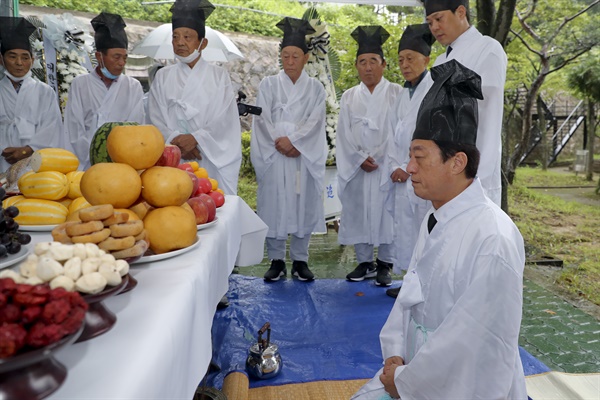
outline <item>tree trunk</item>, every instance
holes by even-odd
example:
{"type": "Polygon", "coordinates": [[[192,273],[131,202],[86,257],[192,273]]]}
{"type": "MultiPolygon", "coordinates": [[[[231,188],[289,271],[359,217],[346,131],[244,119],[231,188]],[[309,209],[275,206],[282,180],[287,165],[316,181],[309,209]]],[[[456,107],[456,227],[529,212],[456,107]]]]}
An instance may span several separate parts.
{"type": "Polygon", "coordinates": [[[542,98],[538,94],[536,102],[536,111],[538,116],[538,120],[537,125],[541,135],[541,143],[540,141],[541,149],[540,160],[539,160],[543,170],[547,170],[548,166],[549,153],[547,136],[546,135],[546,122],[544,109],[542,105],[542,98]]]}
{"type": "Polygon", "coordinates": [[[501,0],[497,11],[493,27],[491,36],[497,40],[504,48],[507,43],[508,36],[512,22],[516,6],[516,0],[501,0]]]}
{"type": "Polygon", "coordinates": [[[586,179],[588,181],[592,181],[593,177],[594,152],[595,126],[595,105],[593,99],[588,99],[588,107],[587,114],[589,131],[588,132],[586,147],[588,151],[588,157],[586,179]]]}
{"type": "Polygon", "coordinates": [[[476,9],[477,7],[477,28],[483,35],[492,36],[492,29],[494,25],[495,17],[495,9],[494,0],[477,0],[476,9]]]}

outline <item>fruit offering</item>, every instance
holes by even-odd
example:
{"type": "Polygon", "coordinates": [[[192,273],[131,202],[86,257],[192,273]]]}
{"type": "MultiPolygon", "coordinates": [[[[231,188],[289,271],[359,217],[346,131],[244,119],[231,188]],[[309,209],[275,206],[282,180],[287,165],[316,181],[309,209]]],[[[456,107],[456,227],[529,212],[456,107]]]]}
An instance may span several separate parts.
{"type": "MultiPolygon", "coordinates": [[[[31,240],[31,236],[28,234],[22,233],[18,231],[19,225],[15,219],[19,214],[19,209],[14,206],[10,206],[5,209],[0,207],[0,258],[4,258],[10,254],[16,254],[21,250],[21,246],[24,245],[29,244],[31,240]]],[[[0,187],[0,197],[5,197],[5,190],[0,187]]]]}
{"type": "Polygon", "coordinates": [[[62,288],[68,291],[77,291],[82,293],[93,294],[101,292],[107,286],[115,286],[120,284],[123,278],[129,271],[129,264],[123,260],[116,260],[114,256],[108,254],[93,243],[68,245],[55,242],[39,242],[34,247],[34,252],[27,257],[19,266],[19,272],[4,270],[0,272],[0,278],[12,278],[15,282],[34,285],[47,283],[51,289],[62,288]]]}
{"type": "Polygon", "coordinates": [[[82,325],[88,306],[84,299],[76,292],[69,292],[61,288],[52,289],[47,285],[38,285],[18,284],[13,279],[3,278],[0,282],[0,358],[4,359],[29,349],[44,347],[60,340],[65,336],[76,332],[82,325]]]}

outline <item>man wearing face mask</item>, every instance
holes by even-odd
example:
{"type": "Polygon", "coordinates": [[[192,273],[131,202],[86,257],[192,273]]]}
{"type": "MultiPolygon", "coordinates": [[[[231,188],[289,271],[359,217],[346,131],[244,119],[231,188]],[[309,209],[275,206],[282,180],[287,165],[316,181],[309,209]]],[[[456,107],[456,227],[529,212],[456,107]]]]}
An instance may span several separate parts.
{"type": "Polygon", "coordinates": [[[62,120],[56,94],[49,86],[32,78],[31,71],[33,60],[30,46],[29,37],[35,30],[34,26],[23,18],[0,17],[0,61],[4,68],[4,78],[0,80],[0,150],[2,151],[0,161],[0,172],[5,172],[13,163],[30,156],[36,149],[61,146],[62,120]]]}
{"type": "Polygon", "coordinates": [[[225,69],[208,63],[200,55],[209,43],[205,37],[205,19],[214,11],[214,6],[206,0],[177,0],[171,8],[173,35],[172,41],[174,53],[179,62],[158,71],[151,88],[149,98],[149,108],[150,120],[164,135],[166,142],[178,146],[181,150],[183,160],[197,160],[199,165],[207,170],[209,175],[218,181],[220,186],[226,194],[236,194],[239,170],[241,163],[241,131],[237,106],[230,77],[225,69]]]}
{"type": "Polygon", "coordinates": [[[69,92],[67,104],[65,111],[65,127],[66,137],[80,161],[81,168],[85,170],[90,167],[89,154],[89,147],[96,130],[106,122],[136,122],[140,124],[145,124],[145,115],[143,101],[143,90],[141,84],[135,79],[122,74],[127,58],[127,52],[128,40],[124,29],[126,25],[121,16],[103,12],[90,21],[95,31],[96,58],[99,65],[90,73],[79,76],[73,80],[69,92]]]}

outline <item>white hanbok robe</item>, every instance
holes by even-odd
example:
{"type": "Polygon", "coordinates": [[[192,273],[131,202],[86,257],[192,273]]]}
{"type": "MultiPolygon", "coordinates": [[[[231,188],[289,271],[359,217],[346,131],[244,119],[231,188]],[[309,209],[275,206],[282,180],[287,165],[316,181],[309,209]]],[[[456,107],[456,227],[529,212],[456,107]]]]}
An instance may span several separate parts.
{"type": "MultiPolygon", "coordinates": [[[[472,184],[456,197],[435,211],[437,222],[430,235],[427,229],[427,220],[423,221],[413,256],[401,291],[380,334],[383,359],[400,355],[406,364],[397,368],[394,375],[395,385],[402,400],[419,399],[527,399],[523,369],[519,354],[518,342],[522,311],[523,272],[525,259],[523,238],[517,228],[508,216],[485,195],[479,180],[475,179],[472,184]]],[[[380,399],[385,393],[379,377],[381,369],[375,377],[359,390],[351,399],[380,399]]]]}
{"type": "Polygon", "coordinates": [[[487,196],[491,198],[497,205],[501,206],[501,178],[502,130],[504,99],[504,88],[506,79],[507,57],[500,43],[488,36],[483,35],[472,25],[468,30],[461,35],[451,44],[452,50],[449,55],[445,53],[439,55],[433,65],[439,65],[449,60],[454,59],[481,76],[481,85],[484,100],[478,100],[478,112],[479,118],[476,144],[481,154],[478,173],[487,196]]]}
{"type": "MultiPolygon", "coordinates": [[[[392,182],[392,188],[388,206],[392,211],[394,222],[394,239],[393,244],[394,264],[394,273],[400,273],[408,267],[417,238],[422,220],[431,206],[431,202],[420,198],[415,195],[410,177],[406,182],[392,182]]],[[[415,128],[418,110],[425,95],[434,83],[428,70],[416,88],[411,98],[409,89],[405,88],[398,97],[390,115],[390,121],[394,134],[390,139],[389,154],[390,173],[400,168],[406,172],[409,159],[410,145],[415,128]]]]}
{"type": "Polygon", "coordinates": [[[362,82],[344,93],[341,100],[336,139],[336,158],[338,177],[338,194],[342,207],[341,220],[338,238],[339,244],[348,245],[364,243],[376,246],[392,243],[393,238],[393,222],[391,214],[385,207],[385,201],[391,188],[387,158],[388,154],[389,137],[393,134],[389,123],[388,114],[402,89],[400,85],[388,81],[383,77],[372,93],[362,82]],[[361,169],[361,165],[370,155],[379,166],[375,171],[368,173],[361,169]]]}
{"type": "Polygon", "coordinates": [[[197,160],[200,166],[206,169],[210,177],[217,180],[221,189],[227,194],[236,194],[239,171],[241,163],[241,130],[237,106],[230,77],[225,69],[208,63],[201,57],[192,69],[186,63],[179,63],[160,69],[155,76],[148,99],[150,120],[162,133],[168,143],[181,134],[192,134],[196,140],[202,156],[202,160],[197,160]]]}
{"type": "Polygon", "coordinates": [[[327,156],[325,91],[321,83],[303,72],[295,84],[283,70],[277,75],[267,77],[260,83],[256,104],[262,108],[262,114],[253,118],[251,145],[251,160],[255,170],[258,184],[257,197],[257,211],[259,216],[269,227],[267,237],[286,240],[289,233],[301,238],[315,231],[325,231],[323,197],[325,166],[327,156]],[[275,147],[275,139],[286,135],[301,154],[300,158],[290,158],[278,152],[275,147]]]}
{"type": "Polygon", "coordinates": [[[85,170],[90,167],[89,148],[95,133],[105,122],[136,122],[140,124],[145,124],[145,113],[143,103],[143,90],[140,81],[122,74],[107,88],[95,69],[91,73],[76,77],[71,84],[64,116],[64,121],[66,136],[73,150],[80,161],[80,169],[85,170]]]}
{"type": "MultiPolygon", "coordinates": [[[[34,151],[42,148],[53,147],[64,147],[62,118],[59,107],[56,93],[47,85],[30,77],[23,80],[21,87],[18,94],[7,76],[0,80],[0,152],[9,147],[19,147],[30,146],[34,151]]],[[[6,171],[11,165],[4,158],[0,156],[0,172],[6,171]]]]}

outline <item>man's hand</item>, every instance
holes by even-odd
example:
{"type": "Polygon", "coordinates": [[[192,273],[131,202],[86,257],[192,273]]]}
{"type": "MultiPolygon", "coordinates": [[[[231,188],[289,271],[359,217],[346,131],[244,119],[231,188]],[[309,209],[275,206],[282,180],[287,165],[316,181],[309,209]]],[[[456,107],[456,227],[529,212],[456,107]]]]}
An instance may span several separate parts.
{"type": "Polygon", "coordinates": [[[394,378],[395,371],[398,366],[404,365],[404,362],[402,358],[398,356],[392,356],[385,360],[383,372],[380,376],[380,380],[384,386],[385,391],[394,399],[399,399],[400,397],[395,385],[394,378]]]}
{"type": "Polygon", "coordinates": [[[409,174],[400,168],[396,168],[391,175],[391,181],[397,183],[402,182],[406,182],[406,181],[410,176],[409,174]]]}
{"type": "Polygon", "coordinates": [[[291,158],[296,158],[300,156],[302,154],[294,147],[292,147],[292,148],[289,152],[284,155],[291,158]]]}
{"type": "Polygon", "coordinates": [[[13,164],[20,160],[25,158],[31,156],[33,152],[32,148],[28,146],[22,147],[9,147],[5,148],[1,154],[5,159],[8,163],[13,164]]]}
{"type": "Polygon", "coordinates": [[[181,151],[183,159],[196,159],[201,160],[202,158],[200,151],[197,147],[198,143],[192,134],[181,134],[174,138],[170,143],[179,147],[181,151]]]}
{"type": "Polygon", "coordinates": [[[289,153],[294,147],[290,140],[287,136],[283,136],[278,138],[275,140],[275,146],[277,151],[284,155],[287,155],[288,151],[289,153]]]}
{"type": "Polygon", "coordinates": [[[375,161],[370,155],[361,165],[361,169],[362,169],[366,172],[370,172],[375,171],[378,167],[378,166],[375,161]]]}

